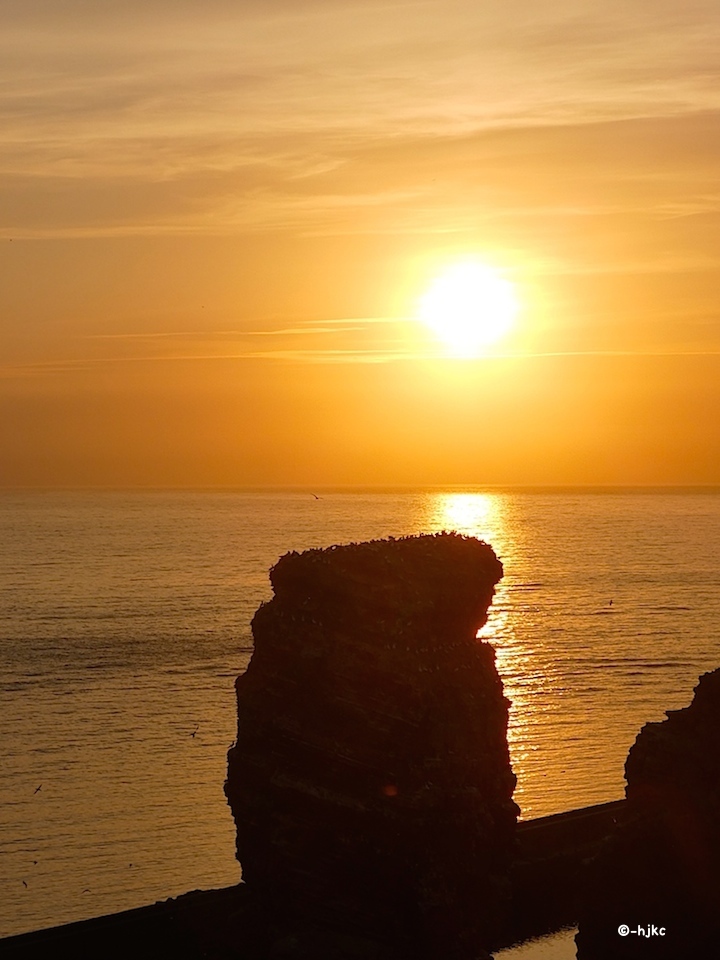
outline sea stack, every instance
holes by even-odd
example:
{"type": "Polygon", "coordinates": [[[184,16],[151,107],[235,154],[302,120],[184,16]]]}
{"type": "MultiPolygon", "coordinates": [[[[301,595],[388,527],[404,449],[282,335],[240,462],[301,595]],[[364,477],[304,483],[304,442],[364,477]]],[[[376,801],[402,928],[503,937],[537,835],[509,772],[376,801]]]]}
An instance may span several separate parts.
{"type": "Polygon", "coordinates": [[[269,573],[275,596],[259,608],[252,622],[255,650],[246,673],[237,679],[238,735],[230,753],[226,791],[237,828],[237,852],[245,883],[274,919],[278,956],[345,956],[338,944],[354,940],[347,956],[365,956],[359,945],[366,942],[368,955],[476,960],[491,943],[507,899],[507,875],[518,809],[511,798],[516,781],[510,766],[506,734],[508,710],[492,647],[476,638],[502,574],[501,564],[488,544],[459,534],[444,533],[339,546],[284,555],[269,573]],[[319,947],[331,937],[333,950],[319,947]]]}
{"type": "Polygon", "coordinates": [[[626,960],[643,957],[665,960],[680,957],[713,957],[720,951],[720,669],[701,676],[692,701],[685,709],[668,711],[666,721],[644,725],[625,761],[627,810],[603,851],[591,866],[577,943],[577,960],[626,960]]]}

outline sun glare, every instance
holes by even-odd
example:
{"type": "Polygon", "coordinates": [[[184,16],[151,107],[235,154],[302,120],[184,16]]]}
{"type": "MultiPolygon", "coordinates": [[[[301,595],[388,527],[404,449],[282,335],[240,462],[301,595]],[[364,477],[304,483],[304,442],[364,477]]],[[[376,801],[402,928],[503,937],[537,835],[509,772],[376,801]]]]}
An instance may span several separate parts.
{"type": "Polygon", "coordinates": [[[501,338],[511,327],[518,310],[518,304],[513,285],[490,266],[476,262],[463,262],[448,268],[434,280],[419,302],[418,318],[432,330],[451,355],[461,357],[477,356],[488,346],[501,338]]]}

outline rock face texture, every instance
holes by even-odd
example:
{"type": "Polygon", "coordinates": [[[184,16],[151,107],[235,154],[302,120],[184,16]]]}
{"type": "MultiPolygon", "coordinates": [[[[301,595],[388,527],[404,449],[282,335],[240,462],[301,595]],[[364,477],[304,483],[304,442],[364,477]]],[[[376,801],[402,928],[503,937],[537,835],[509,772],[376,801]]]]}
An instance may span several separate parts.
{"type": "Polygon", "coordinates": [[[692,702],[687,708],[668,712],[666,721],[644,725],[626,761],[627,812],[604,850],[591,867],[584,911],[577,940],[579,960],[648,957],[659,959],[683,957],[712,957],[720,955],[720,670],[701,676],[692,702]],[[617,932],[621,923],[628,926],[632,932],[622,937],[617,932]]]}
{"type": "Polygon", "coordinates": [[[272,909],[281,943],[297,943],[321,930],[367,938],[398,956],[475,960],[492,940],[507,894],[507,871],[518,809],[512,800],[515,778],[510,767],[506,735],[508,711],[491,646],[476,639],[503,569],[489,545],[452,533],[346,545],[285,555],[270,572],[275,597],[259,608],[252,622],[255,650],[247,672],[237,680],[238,737],[230,751],[226,792],[237,825],[237,853],[248,888],[272,909]]]}

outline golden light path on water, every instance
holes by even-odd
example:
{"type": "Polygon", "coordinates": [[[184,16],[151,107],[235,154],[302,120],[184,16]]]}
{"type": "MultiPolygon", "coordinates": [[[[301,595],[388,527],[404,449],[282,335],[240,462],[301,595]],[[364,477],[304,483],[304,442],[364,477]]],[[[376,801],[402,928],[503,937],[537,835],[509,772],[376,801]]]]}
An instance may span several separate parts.
{"type": "Polygon", "coordinates": [[[522,552],[523,544],[518,542],[519,530],[508,515],[508,499],[499,494],[477,493],[448,493],[436,495],[431,526],[436,529],[453,530],[488,542],[503,563],[504,575],[499,584],[485,624],[478,632],[478,637],[495,647],[497,668],[503,680],[505,695],[510,699],[508,741],[512,765],[518,780],[515,796],[525,818],[544,813],[545,803],[538,794],[539,781],[549,774],[533,770],[532,755],[539,747],[533,743],[533,731],[539,726],[545,726],[543,716],[547,711],[537,670],[532,670],[533,660],[532,652],[515,631],[511,594],[512,590],[535,585],[520,583],[511,558],[522,552]]]}
{"type": "MultiPolygon", "coordinates": [[[[535,585],[522,583],[511,558],[520,555],[527,544],[518,543],[522,526],[508,517],[509,501],[500,495],[481,493],[449,493],[436,496],[432,526],[436,529],[451,529],[480,539],[490,544],[503,562],[504,576],[497,586],[486,624],[478,631],[478,638],[490,643],[495,649],[498,670],[503,680],[505,693],[510,701],[508,732],[508,742],[512,765],[518,780],[514,798],[520,806],[523,820],[550,812],[546,805],[553,802],[544,797],[543,783],[565,773],[560,764],[549,764],[533,739],[552,718],[537,671],[532,670],[533,655],[515,630],[511,596],[512,590],[535,585]]],[[[575,956],[574,929],[559,932],[545,938],[499,952],[496,956],[514,960],[564,960],[575,956]]]]}

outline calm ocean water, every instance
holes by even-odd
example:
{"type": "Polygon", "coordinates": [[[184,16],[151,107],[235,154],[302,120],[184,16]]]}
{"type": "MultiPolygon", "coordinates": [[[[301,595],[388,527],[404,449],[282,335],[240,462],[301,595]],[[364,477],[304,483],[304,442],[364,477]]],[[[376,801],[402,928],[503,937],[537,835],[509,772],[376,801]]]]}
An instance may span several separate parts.
{"type": "Polygon", "coordinates": [[[688,703],[699,674],[720,665],[720,496],[713,494],[552,494],[504,493],[326,494],[179,493],[41,493],[0,495],[0,766],[0,936],[146,904],[193,889],[227,885],[239,880],[231,818],[222,793],[226,756],[235,729],[234,679],[251,657],[249,622],[260,601],[269,598],[268,568],[289,549],[453,528],[487,539],[504,562],[505,574],[482,635],[497,647],[498,664],[512,705],[509,737],[524,818],[621,797],[624,758],[641,725],[688,703]]]}

